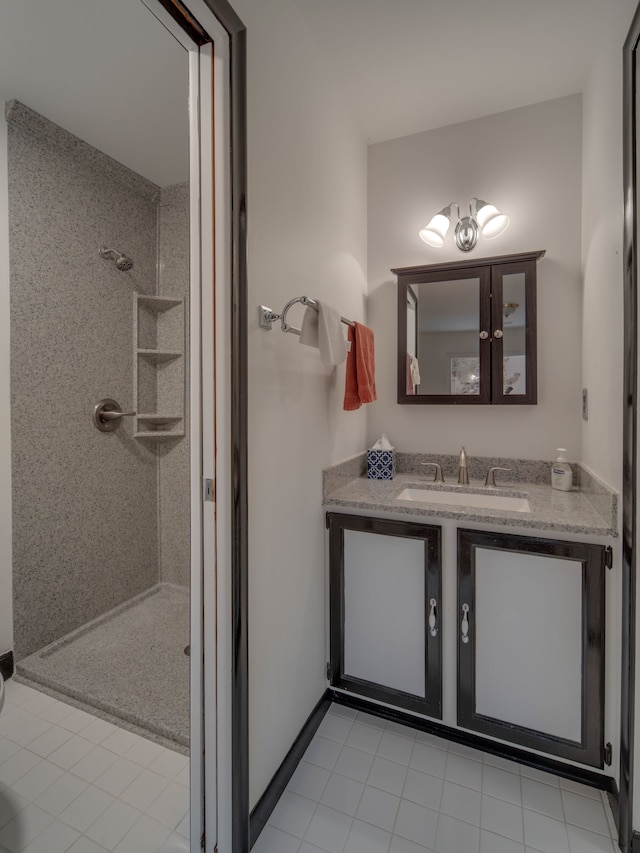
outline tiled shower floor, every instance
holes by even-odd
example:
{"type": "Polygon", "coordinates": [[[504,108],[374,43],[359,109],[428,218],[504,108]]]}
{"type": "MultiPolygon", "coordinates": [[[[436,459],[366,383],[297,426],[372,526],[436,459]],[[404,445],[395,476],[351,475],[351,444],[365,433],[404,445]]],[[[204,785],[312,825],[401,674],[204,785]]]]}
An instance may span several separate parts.
{"type": "Polygon", "coordinates": [[[17,663],[18,674],[33,684],[37,684],[82,703],[87,709],[106,714],[160,738],[167,744],[187,752],[189,740],[189,659],[184,653],[190,630],[190,602],[188,589],[162,584],[119,607],[17,663]]]}
{"type": "Polygon", "coordinates": [[[333,704],[252,850],[256,853],[431,853],[615,853],[613,821],[605,795],[600,791],[368,715],[333,704]]]}
{"type": "Polygon", "coordinates": [[[186,757],[10,679],[6,686],[6,702],[0,718],[0,853],[189,853],[189,761],[186,757]]]}

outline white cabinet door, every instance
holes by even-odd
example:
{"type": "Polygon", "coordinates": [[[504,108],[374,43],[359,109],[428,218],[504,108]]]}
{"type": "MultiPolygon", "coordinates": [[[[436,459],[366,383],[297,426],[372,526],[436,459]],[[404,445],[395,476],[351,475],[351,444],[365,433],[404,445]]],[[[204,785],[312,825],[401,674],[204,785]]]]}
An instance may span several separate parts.
{"type": "Polygon", "coordinates": [[[574,760],[602,766],[603,728],[604,548],[597,545],[458,530],[458,598],[459,620],[458,661],[458,725],[574,760]]]}
{"type": "Polygon", "coordinates": [[[344,530],[344,674],[418,696],[425,697],[425,590],[424,545],[421,540],[396,537],[383,534],[344,530]]]}
{"type": "Polygon", "coordinates": [[[582,561],[478,547],[475,557],[475,674],[477,713],[575,741],[581,738],[582,704],[582,561]]]}
{"type": "Polygon", "coordinates": [[[441,639],[440,610],[441,586],[440,527],[330,513],[331,655],[331,685],[432,716],[441,717],[441,639]]]}

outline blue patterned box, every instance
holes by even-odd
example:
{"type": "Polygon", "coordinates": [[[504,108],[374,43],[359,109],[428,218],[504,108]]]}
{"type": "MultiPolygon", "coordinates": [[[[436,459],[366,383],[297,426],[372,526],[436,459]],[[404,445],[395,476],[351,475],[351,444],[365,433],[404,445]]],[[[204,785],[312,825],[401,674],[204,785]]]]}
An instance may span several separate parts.
{"type": "Polygon", "coordinates": [[[367,450],[367,466],[368,478],[380,480],[392,480],[395,475],[395,449],[389,450],[367,450]]]}

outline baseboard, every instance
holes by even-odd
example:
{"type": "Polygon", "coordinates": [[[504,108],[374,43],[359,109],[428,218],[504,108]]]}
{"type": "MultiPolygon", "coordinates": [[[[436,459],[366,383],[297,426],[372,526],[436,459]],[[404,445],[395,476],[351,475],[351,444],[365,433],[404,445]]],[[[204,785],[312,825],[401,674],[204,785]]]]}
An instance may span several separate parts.
{"type": "Polygon", "coordinates": [[[12,650],[0,655],[0,674],[4,680],[9,680],[15,672],[13,651],[12,650]]]}
{"type": "Polygon", "coordinates": [[[250,814],[250,848],[254,845],[277,803],[281,796],[331,704],[332,696],[330,691],[326,690],[304,724],[289,751],[268,785],[260,799],[250,814]]]}
{"type": "Polygon", "coordinates": [[[410,714],[357,697],[334,690],[328,690],[331,701],[357,710],[366,712],[388,720],[400,723],[421,731],[486,752],[608,792],[617,794],[615,779],[592,771],[564,763],[555,759],[535,754],[522,749],[498,742],[434,721],[423,719],[410,714]]]}

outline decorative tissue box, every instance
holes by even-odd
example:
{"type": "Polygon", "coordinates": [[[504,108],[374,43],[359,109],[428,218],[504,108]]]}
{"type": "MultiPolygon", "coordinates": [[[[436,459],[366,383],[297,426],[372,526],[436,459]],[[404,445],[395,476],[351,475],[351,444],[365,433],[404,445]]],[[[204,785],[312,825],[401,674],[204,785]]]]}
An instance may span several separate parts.
{"type": "Polygon", "coordinates": [[[368,478],[380,480],[392,480],[395,475],[395,450],[379,450],[373,449],[367,451],[367,466],[368,478]]]}

